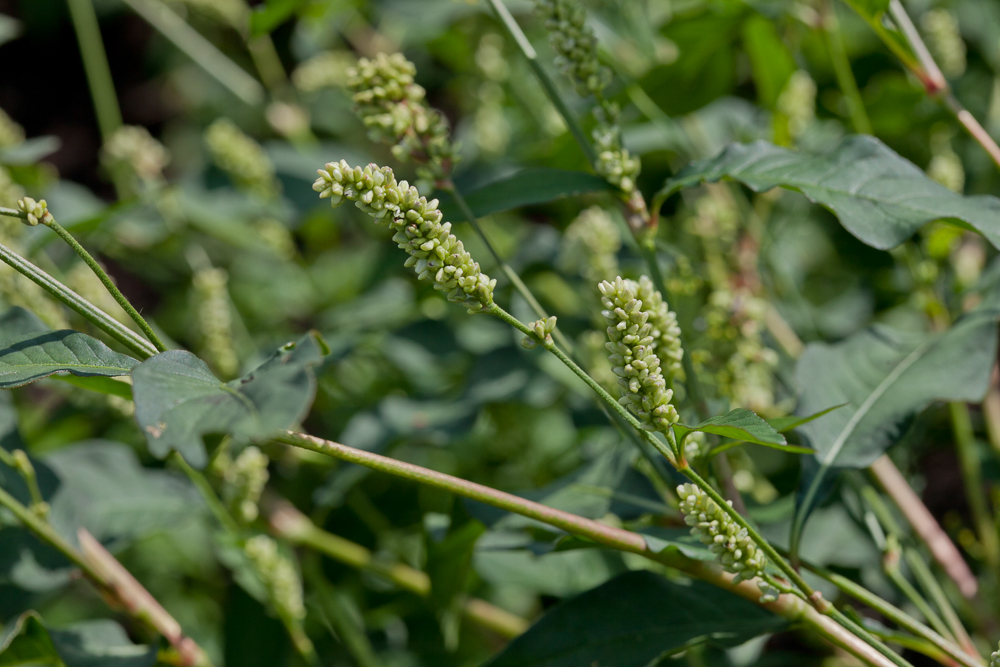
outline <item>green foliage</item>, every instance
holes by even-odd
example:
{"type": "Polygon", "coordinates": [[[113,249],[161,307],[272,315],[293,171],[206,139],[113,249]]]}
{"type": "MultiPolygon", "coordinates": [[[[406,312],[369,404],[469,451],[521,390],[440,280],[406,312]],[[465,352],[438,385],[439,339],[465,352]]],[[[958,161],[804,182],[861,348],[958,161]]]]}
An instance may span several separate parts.
{"type": "Polygon", "coordinates": [[[152,667],[157,661],[157,647],[135,645],[129,639],[123,628],[111,620],[80,623],[65,629],[53,629],[44,624],[37,614],[29,612],[17,619],[0,642],[0,665],[8,667],[48,666],[59,667],[152,667]]]}
{"type": "Polygon", "coordinates": [[[127,375],[139,364],[138,360],[112,350],[101,341],[85,334],[69,330],[63,330],[3,340],[5,346],[0,352],[0,387],[8,388],[21,386],[60,372],[69,372],[77,376],[86,377],[97,376],[110,377],[127,375]]]}
{"type": "Polygon", "coordinates": [[[783,620],[730,593],[726,593],[700,582],[676,583],[649,572],[638,571],[622,575],[603,585],[565,602],[545,615],[532,629],[509,645],[502,653],[489,663],[490,667],[525,666],[566,667],[583,664],[612,664],[624,667],[642,667],[693,645],[708,641],[721,645],[735,645],[761,634],[777,630],[784,624],[783,620]]]}

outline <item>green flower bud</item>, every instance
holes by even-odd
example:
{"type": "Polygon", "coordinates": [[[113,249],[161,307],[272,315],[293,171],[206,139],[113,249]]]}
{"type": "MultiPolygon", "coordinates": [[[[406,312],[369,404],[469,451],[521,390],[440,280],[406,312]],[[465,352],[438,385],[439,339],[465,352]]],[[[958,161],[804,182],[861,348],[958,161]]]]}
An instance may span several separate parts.
{"type": "Polygon", "coordinates": [[[649,292],[633,281],[617,277],[614,282],[603,281],[599,286],[606,309],[601,312],[608,324],[607,333],[609,341],[606,345],[613,371],[617,377],[622,396],[619,402],[638,417],[647,430],[665,432],[678,420],[678,413],[671,403],[673,392],[661,371],[661,362],[655,350],[666,337],[657,327],[669,319],[669,311],[664,312],[665,306],[660,299],[652,304],[654,311],[639,298],[640,291],[649,298],[649,292]]]}
{"type": "Polygon", "coordinates": [[[611,70],[601,65],[597,55],[597,42],[592,28],[586,25],[586,10],[573,0],[535,0],[535,14],[542,19],[549,34],[549,42],[557,54],[556,62],[563,72],[573,81],[577,91],[582,97],[590,94],[601,95],[611,81],[611,70]]]}
{"type": "Polygon", "coordinates": [[[699,459],[703,454],[704,447],[707,441],[704,433],[699,431],[695,431],[688,434],[685,439],[683,447],[685,459],[690,462],[699,459]]]}
{"type": "Polygon", "coordinates": [[[208,268],[196,272],[193,278],[194,298],[194,310],[198,331],[200,335],[200,350],[218,374],[225,378],[235,377],[239,370],[239,363],[233,344],[231,306],[227,286],[229,276],[223,268],[208,268]]]}
{"type": "Polygon", "coordinates": [[[428,107],[425,102],[426,91],[414,81],[416,67],[400,53],[389,55],[381,53],[374,59],[361,59],[355,68],[348,69],[348,87],[352,91],[356,111],[374,140],[394,144],[392,150],[393,156],[402,161],[410,160],[424,165],[420,178],[431,180],[443,178],[449,174],[456,159],[455,148],[450,140],[448,122],[441,113],[428,107]]]}
{"type": "Polygon", "coordinates": [[[214,161],[221,169],[228,173],[238,186],[253,194],[265,198],[274,198],[280,193],[281,187],[275,176],[274,165],[262,147],[227,118],[223,118],[214,122],[205,132],[205,140],[214,161]]]}
{"type": "MultiPolygon", "coordinates": [[[[679,508],[684,515],[686,524],[691,527],[691,533],[712,551],[724,569],[736,575],[734,583],[763,576],[767,562],[766,557],[749,536],[747,530],[739,525],[699,488],[692,484],[683,484],[677,487],[677,493],[681,501],[679,508]]],[[[761,602],[777,600],[777,591],[762,579],[758,584],[763,594],[761,602]]]]}
{"type": "Polygon", "coordinates": [[[305,611],[300,576],[294,563],[280,551],[276,542],[266,535],[257,535],[246,541],[244,550],[261,580],[268,590],[273,606],[278,614],[299,621],[305,618],[305,611]]]}
{"type": "Polygon", "coordinates": [[[927,45],[944,74],[950,78],[958,77],[964,73],[967,65],[966,57],[967,49],[960,33],[958,23],[953,15],[946,8],[931,9],[921,18],[921,28],[927,39],[927,45]]]}
{"type": "Polygon", "coordinates": [[[27,215],[25,222],[28,226],[35,226],[39,224],[47,224],[53,220],[52,214],[48,212],[46,201],[44,199],[37,201],[29,197],[23,197],[17,201],[17,206],[19,210],[27,215]]]}
{"type": "Polygon", "coordinates": [[[551,334],[555,329],[557,319],[554,315],[547,318],[536,320],[529,325],[534,334],[534,338],[526,335],[521,342],[522,346],[528,349],[532,349],[540,343],[547,348],[553,347],[554,343],[551,334]]]}
{"type": "Polygon", "coordinates": [[[352,168],[343,160],[339,163],[330,163],[318,171],[319,177],[312,187],[323,198],[329,198],[334,208],[346,200],[353,201],[363,211],[375,218],[376,223],[388,225],[396,232],[392,239],[410,255],[405,266],[413,267],[419,279],[433,281],[436,289],[448,293],[449,300],[463,304],[473,313],[492,307],[496,281],[487,276],[451,231],[451,223],[442,221],[443,216],[438,209],[438,200],[429,201],[405,181],[397,183],[391,168],[372,165],[352,168]]]}
{"type": "Polygon", "coordinates": [[[23,128],[10,117],[7,113],[0,109],[0,148],[6,148],[15,146],[21,144],[25,139],[25,134],[23,128]]]}
{"type": "Polygon", "coordinates": [[[116,130],[106,142],[102,150],[101,160],[111,169],[126,167],[142,179],[149,180],[162,177],[163,170],[170,160],[169,154],[165,147],[158,141],[143,127],[125,125],[116,130]]]}
{"type": "Polygon", "coordinates": [[[322,89],[346,86],[349,79],[349,72],[356,63],[354,56],[346,51],[324,51],[300,64],[294,71],[292,75],[292,82],[300,91],[308,93],[318,91],[322,89]]]}
{"type": "Polygon", "coordinates": [[[569,270],[579,270],[587,280],[595,282],[612,279],[618,274],[618,263],[617,254],[621,247],[621,237],[618,227],[605,210],[598,206],[593,206],[582,211],[567,228],[563,238],[563,246],[560,259],[563,266],[569,270]]]}
{"type": "Polygon", "coordinates": [[[991,654],[989,667],[1000,667],[1000,647],[999,649],[991,654]]]}
{"type": "Polygon", "coordinates": [[[594,129],[593,136],[598,153],[595,168],[599,174],[626,194],[632,193],[636,186],[636,180],[641,169],[641,162],[636,158],[630,157],[628,150],[621,146],[621,133],[618,124],[607,124],[601,123],[594,129]]]}
{"type": "Polygon", "coordinates": [[[223,466],[221,471],[224,483],[223,496],[230,510],[240,523],[247,524],[252,523],[259,515],[258,503],[269,478],[268,466],[269,458],[255,446],[249,446],[243,450],[235,460],[223,466]]]}
{"type": "Polygon", "coordinates": [[[637,283],[636,298],[643,303],[643,310],[649,313],[648,323],[654,328],[651,333],[655,342],[657,356],[661,359],[663,373],[669,385],[683,374],[682,368],[683,350],[681,342],[681,332],[675,313],[669,310],[668,304],[664,301],[660,292],[655,289],[651,279],[642,275],[637,283]]]}
{"type": "Polygon", "coordinates": [[[815,104],[817,88],[813,80],[807,72],[800,70],[793,73],[779,95],[776,105],[777,111],[785,116],[788,120],[788,131],[792,138],[798,138],[815,121],[815,104]]]}

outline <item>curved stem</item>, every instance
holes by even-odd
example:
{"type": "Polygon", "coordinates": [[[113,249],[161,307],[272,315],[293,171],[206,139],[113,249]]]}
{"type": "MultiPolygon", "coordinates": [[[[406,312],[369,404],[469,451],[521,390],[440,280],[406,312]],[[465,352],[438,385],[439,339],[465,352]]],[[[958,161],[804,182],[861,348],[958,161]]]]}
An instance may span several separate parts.
{"type": "MultiPolygon", "coordinates": [[[[0,244],[0,260],[7,264],[51,294],[56,299],[79,314],[121,344],[131,350],[143,360],[152,356],[159,352],[152,344],[138,335],[33,264],[4,246],[0,244]]],[[[10,209],[0,209],[0,215],[10,215],[10,209]]]]}
{"type": "Polygon", "coordinates": [[[69,232],[53,219],[49,218],[44,224],[50,228],[76,252],[98,278],[115,300],[139,327],[160,353],[166,351],[166,347],[149,325],[117,287],[105,271],[89,253],[69,232]]]}
{"type": "Polygon", "coordinates": [[[873,667],[886,667],[897,664],[794,595],[781,595],[776,602],[760,603],[760,592],[754,579],[733,584],[734,575],[724,572],[715,564],[688,558],[676,550],[668,549],[658,553],[650,549],[642,535],[585,518],[472,482],[376,454],[300,433],[288,431],[276,437],[276,441],[316,452],[450,492],[537,520],[606,547],[638,554],[725,589],[792,621],[802,623],[821,636],[873,667]]]}
{"type": "Polygon", "coordinates": [[[847,102],[852,123],[855,132],[863,134],[869,134],[873,132],[871,122],[869,118],[846,52],[841,31],[832,0],[823,0],[821,8],[822,31],[839,86],[847,102]]]}
{"type": "Polygon", "coordinates": [[[97,17],[91,0],[68,0],[68,6],[76,34],[102,138],[106,141],[123,123],[105,49],[102,41],[97,17]]]}

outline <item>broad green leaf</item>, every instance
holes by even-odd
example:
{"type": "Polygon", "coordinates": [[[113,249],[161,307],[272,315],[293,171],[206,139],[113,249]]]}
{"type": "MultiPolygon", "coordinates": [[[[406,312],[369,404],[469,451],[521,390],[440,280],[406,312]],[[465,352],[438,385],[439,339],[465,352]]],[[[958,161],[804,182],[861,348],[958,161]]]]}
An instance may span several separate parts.
{"type": "Polygon", "coordinates": [[[21,166],[34,164],[59,150],[61,146],[61,141],[57,136],[48,135],[29,139],[17,145],[0,150],[0,164],[21,166]]]}
{"type": "Polygon", "coordinates": [[[675,424],[673,428],[679,440],[683,440],[686,435],[696,431],[714,434],[719,436],[781,449],[786,449],[787,445],[786,439],[761,417],[752,411],[742,408],[737,408],[724,415],[714,417],[694,426],[675,424]]]}
{"type": "Polygon", "coordinates": [[[781,148],[763,141],[731,145],[715,157],[692,164],[668,181],[655,199],[654,207],[678,190],[705,182],[714,182],[724,179],[735,180],[760,193],[778,186],[801,192],[812,201],[830,209],[849,232],[867,244],[880,249],[889,249],[903,242],[925,224],[937,220],[959,221],[983,234],[993,245],[1000,246],[1000,200],[992,196],[961,196],[930,179],[923,171],[871,136],[848,136],[827,154],[809,155],[781,148]]]}
{"type": "Polygon", "coordinates": [[[812,414],[824,408],[847,404],[823,418],[803,424],[797,428],[815,449],[819,467],[806,486],[792,532],[793,548],[827,473],[833,468],[862,468],[870,465],[903,435],[908,420],[934,400],[980,401],[985,393],[997,350],[998,312],[994,305],[976,310],[957,321],[949,330],[935,334],[906,333],[879,326],[869,328],[835,345],[817,343],[809,344],[797,365],[796,374],[801,393],[798,411],[803,414],[812,414]]]}
{"type": "Polygon", "coordinates": [[[65,376],[58,376],[56,379],[79,388],[94,392],[118,397],[130,401],[132,400],[132,394],[131,385],[126,382],[121,381],[108,377],[80,377],[73,375],[67,375],[65,376]]]}
{"type": "MultiPolygon", "coordinates": [[[[606,180],[589,173],[546,168],[527,168],[463,194],[469,206],[477,217],[530,205],[546,203],[561,198],[591,192],[610,191],[614,189],[606,180]]],[[[437,193],[448,218],[454,222],[463,221],[465,217],[446,193],[437,193]]]]}
{"type": "Polygon", "coordinates": [[[200,511],[202,504],[195,490],[186,479],[169,471],[143,468],[131,447],[121,443],[101,440],[82,441],[49,454],[42,460],[61,478],[61,484],[51,500],[51,521],[58,531],[73,541],[79,527],[85,528],[100,541],[128,540],[174,524],[200,511]]]}
{"type": "Polygon", "coordinates": [[[777,31],[775,22],[756,13],[744,23],[742,30],[744,47],[750,59],[758,100],[761,106],[773,110],[781,92],[796,69],[794,58],[783,42],[777,31]]]}
{"type": "Polygon", "coordinates": [[[780,433],[785,433],[814,420],[815,420],[833,411],[847,405],[847,403],[836,405],[807,416],[790,415],[766,420],[774,429],[780,433]]]}
{"type": "Polygon", "coordinates": [[[595,665],[613,665],[617,667],[644,667],[667,655],[705,641],[724,646],[737,645],[762,634],[775,631],[785,626],[785,620],[729,592],[699,581],[686,584],[672,581],[648,571],[632,571],[624,574],[596,588],[567,601],[551,610],[522,635],[514,640],[495,658],[486,664],[490,667],[575,667],[595,665]]]}
{"type": "Polygon", "coordinates": [[[3,341],[5,347],[0,350],[0,388],[18,387],[59,372],[68,372],[82,377],[97,376],[107,377],[127,375],[140,363],[136,359],[113,351],[100,341],[85,334],[69,330],[61,330],[46,333],[30,334],[3,341]]]}
{"type": "Polygon", "coordinates": [[[0,345],[6,346],[6,341],[21,338],[30,334],[48,332],[49,328],[32,312],[19,307],[12,307],[0,315],[0,345]]]}
{"type": "Polygon", "coordinates": [[[207,434],[225,433],[242,440],[259,441],[291,426],[305,416],[313,400],[316,382],[312,369],[328,351],[317,335],[310,332],[296,343],[284,346],[274,356],[248,375],[228,383],[218,380],[203,361],[186,351],[168,351],[146,360],[132,372],[136,418],[145,435],[151,452],[162,459],[172,450],[180,452],[191,465],[201,467],[207,462],[202,437],[207,434]]]}
{"type": "Polygon", "coordinates": [[[0,667],[30,666],[77,667],[151,667],[156,664],[158,651],[157,647],[136,645],[131,642],[123,628],[112,620],[97,620],[78,623],[63,629],[49,628],[35,612],[27,612],[18,619],[10,633],[0,645],[0,667]]]}

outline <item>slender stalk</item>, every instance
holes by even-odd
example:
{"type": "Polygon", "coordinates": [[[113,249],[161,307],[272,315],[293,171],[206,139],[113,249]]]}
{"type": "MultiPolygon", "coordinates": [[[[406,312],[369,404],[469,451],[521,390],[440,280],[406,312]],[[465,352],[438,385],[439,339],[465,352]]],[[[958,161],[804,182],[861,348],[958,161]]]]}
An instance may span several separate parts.
{"type": "Polygon", "coordinates": [[[192,467],[186,461],[178,452],[172,451],[168,459],[185,474],[196,488],[212,514],[223,528],[232,535],[239,535],[241,531],[239,526],[228,510],[221,501],[205,475],[192,467]]]}
{"type": "Polygon", "coordinates": [[[899,565],[901,550],[897,544],[894,549],[887,551],[883,558],[883,570],[889,579],[919,611],[930,625],[940,634],[954,640],[954,636],[943,621],[926,600],[906,578],[901,571],[899,565]]]}
{"type": "MultiPolygon", "coordinates": [[[[0,244],[0,260],[7,264],[43,288],[59,301],[76,312],[141,358],[146,359],[158,353],[157,349],[150,343],[40,269],[36,266],[4,246],[0,244]]],[[[0,209],[0,215],[7,215],[8,209],[0,209]]]]}
{"type": "MultiPolygon", "coordinates": [[[[385,577],[401,588],[422,597],[428,597],[431,592],[431,580],[426,573],[401,563],[385,564],[376,559],[369,549],[319,528],[287,501],[272,502],[270,508],[266,509],[268,523],[272,533],[295,544],[309,547],[340,562],[356,568],[369,570],[385,577]]],[[[497,632],[508,640],[521,634],[530,626],[527,621],[488,602],[477,598],[468,598],[463,605],[463,612],[466,617],[497,632]]]]}
{"type": "Polygon", "coordinates": [[[822,0],[822,31],[839,86],[846,99],[850,115],[855,132],[863,134],[871,134],[873,130],[845,49],[842,36],[832,0],[822,0]]]}
{"type": "Polygon", "coordinates": [[[923,70],[926,74],[926,80],[934,87],[927,90],[932,94],[949,89],[946,79],[924,43],[918,31],[906,12],[900,0],[891,0],[888,6],[889,13],[916,56],[923,70]]]}
{"type": "Polygon", "coordinates": [[[966,563],[960,552],[888,456],[883,454],[868,470],[904,516],[914,532],[925,545],[934,559],[951,579],[955,582],[963,596],[970,599],[976,596],[978,589],[978,581],[966,563]]]}
{"type": "Polygon", "coordinates": [[[900,664],[888,658],[795,595],[781,595],[776,602],[760,603],[760,591],[753,580],[733,584],[734,575],[725,572],[715,564],[691,559],[673,549],[657,553],[650,549],[642,535],[545,506],[520,497],[431,470],[315,437],[288,431],[274,438],[279,442],[313,451],[447,491],[534,519],[607,547],[640,555],[721,587],[764,607],[789,620],[802,623],[832,643],[846,650],[867,664],[877,667],[900,664]]]}
{"type": "MultiPolygon", "coordinates": [[[[451,195],[465,217],[482,241],[498,266],[517,291],[525,300],[539,318],[546,319],[548,314],[527,286],[509,264],[502,259],[479,223],[476,216],[452,181],[448,180],[443,185],[442,189],[451,195]]],[[[570,340],[557,328],[552,334],[560,346],[572,352],[573,347],[570,340]]]]}
{"type": "Polygon", "coordinates": [[[101,591],[117,602],[131,616],[166,638],[177,652],[182,664],[186,667],[211,667],[209,660],[200,646],[184,634],[180,626],[127,570],[82,528],[79,537],[82,551],[75,548],[57,532],[47,521],[19,502],[0,487],[0,505],[8,510],[20,521],[23,526],[59,552],[71,562],[101,591]]]}
{"type": "Polygon", "coordinates": [[[897,607],[877,596],[858,584],[841,575],[821,567],[802,561],[803,567],[833,584],[844,593],[873,609],[905,630],[925,639],[935,645],[955,661],[966,667],[986,667],[980,658],[971,656],[963,651],[958,645],[946,638],[897,607]]]}
{"type": "Polygon", "coordinates": [[[838,610],[831,607],[829,614],[832,617],[858,637],[876,649],[880,653],[898,667],[914,667],[911,663],[897,654],[882,642],[876,638],[862,626],[854,621],[838,610]]]}
{"type": "Polygon", "coordinates": [[[971,419],[967,405],[963,403],[951,402],[949,406],[958,456],[960,461],[963,479],[970,508],[980,541],[983,547],[986,561],[995,574],[1000,578],[1000,538],[986,501],[981,471],[971,419]]]}
{"type": "Polygon", "coordinates": [[[979,658],[979,653],[949,599],[927,564],[913,548],[904,548],[904,556],[914,576],[924,590],[931,598],[943,617],[951,634],[967,653],[979,658]]]}
{"type": "Polygon", "coordinates": [[[53,218],[50,217],[42,223],[51,229],[76,252],[99,279],[115,300],[139,327],[160,353],[166,351],[166,347],[146,321],[117,287],[101,266],[75,238],[53,218]]]}
{"type": "Polygon", "coordinates": [[[205,71],[245,103],[252,106],[262,104],[265,98],[265,91],[259,82],[237,65],[160,0],[122,0],[132,9],[183,52],[205,71]]]}
{"type": "Polygon", "coordinates": [[[547,96],[559,113],[579,146],[592,166],[597,162],[597,156],[595,150],[588,140],[581,126],[560,95],[554,83],[539,62],[537,54],[518,24],[505,5],[502,0],[487,0],[510,36],[515,42],[542,86],[547,96]]]}
{"type": "Polygon", "coordinates": [[[66,0],[77,37],[86,75],[102,137],[105,141],[123,124],[106,53],[104,47],[96,14],[91,0],[66,0]]]}

